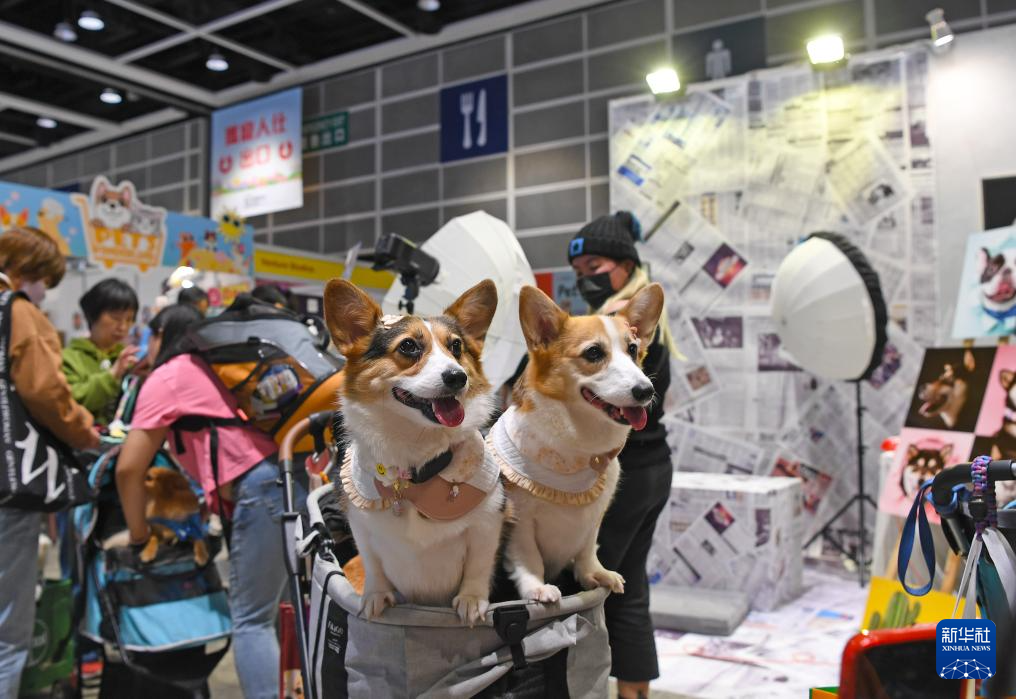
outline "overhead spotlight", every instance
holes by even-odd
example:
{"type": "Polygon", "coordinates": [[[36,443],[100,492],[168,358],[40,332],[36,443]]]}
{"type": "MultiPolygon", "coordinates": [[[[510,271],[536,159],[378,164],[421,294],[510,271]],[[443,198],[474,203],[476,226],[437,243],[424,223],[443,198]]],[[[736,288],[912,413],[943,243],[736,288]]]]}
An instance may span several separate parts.
{"type": "Polygon", "coordinates": [[[37,118],[36,123],[40,128],[49,129],[53,129],[58,126],[58,122],[54,119],[47,117],[41,116],[37,118]]]}
{"type": "Polygon", "coordinates": [[[76,32],[71,24],[66,21],[60,21],[54,26],[53,36],[60,40],[68,43],[75,42],[78,37],[76,32]]]}
{"type": "Polygon", "coordinates": [[[440,0],[418,0],[417,5],[418,9],[427,12],[435,12],[439,10],[441,6],[440,0]]]}
{"type": "Polygon", "coordinates": [[[944,20],[944,10],[940,8],[936,8],[926,13],[926,21],[930,24],[930,29],[932,45],[935,49],[943,49],[953,42],[955,35],[949,24],[944,20]]]}
{"type": "Polygon", "coordinates": [[[830,34],[817,37],[808,41],[806,46],[809,59],[812,65],[818,67],[830,67],[840,63],[845,60],[845,50],[842,36],[835,34],[830,34]]]}
{"type": "Polygon", "coordinates": [[[657,95],[676,92],[680,90],[681,84],[676,70],[672,68],[667,67],[654,70],[646,75],[646,80],[652,92],[657,95]]]}
{"type": "Polygon", "coordinates": [[[213,52],[208,57],[206,61],[206,68],[215,72],[222,72],[228,70],[229,66],[229,63],[223,55],[217,52],[213,52]]]}
{"type": "Polygon", "coordinates": [[[89,31],[99,31],[103,30],[105,26],[104,22],[97,12],[89,9],[82,12],[78,20],[78,26],[89,31]]]}
{"type": "Polygon", "coordinates": [[[122,94],[118,91],[112,88],[106,87],[100,94],[100,100],[107,104],[113,105],[120,104],[123,100],[122,94]]]}

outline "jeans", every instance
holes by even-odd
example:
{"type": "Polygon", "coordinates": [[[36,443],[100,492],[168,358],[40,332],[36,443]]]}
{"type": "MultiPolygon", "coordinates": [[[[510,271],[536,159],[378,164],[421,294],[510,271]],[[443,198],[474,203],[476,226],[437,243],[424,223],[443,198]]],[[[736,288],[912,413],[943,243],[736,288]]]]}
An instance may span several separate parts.
{"type": "MultiPolygon", "coordinates": [[[[284,507],[283,489],[278,485],[280,470],[274,462],[266,459],[234,481],[233,493],[235,498],[230,549],[230,606],[233,625],[233,651],[237,673],[245,699],[278,699],[280,655],[275,626],[279,604],[286,589],[287,577],[281,518],[284,507]]],[[[298,510],[304,506],[307,492],[300,486],[294,483],[295,506],[298,510]]]]}
{"type": "Polygon", "coordinates": [[[35,588],[38,565],[38,551],[40,528],[40,517],[39,513],[0,507],[0,699],[13,699],[17,697],[21,674],[26,662],[34,627],[35,609],[35,588]]]}

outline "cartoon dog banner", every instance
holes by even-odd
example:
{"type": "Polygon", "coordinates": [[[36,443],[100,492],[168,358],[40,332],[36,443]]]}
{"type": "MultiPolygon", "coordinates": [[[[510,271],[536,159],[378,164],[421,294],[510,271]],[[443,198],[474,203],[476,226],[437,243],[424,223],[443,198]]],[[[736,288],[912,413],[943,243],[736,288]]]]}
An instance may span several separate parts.
{"type": "Polygon", "coordinates": [[[54,240],[63,254],[68,257],[87,257],[87,249],[83,221],[69,194],[65,192],[44,189],[6,182],[0,182],[0,233],[12,227],[27,226],[38,228],[54,240]]]}
{"type": "Polygon", "coordinates": [[[963,339],[1016,334],[1016,225],[973,234],[968,237],[952,332],[954,338],[963,339]]]}

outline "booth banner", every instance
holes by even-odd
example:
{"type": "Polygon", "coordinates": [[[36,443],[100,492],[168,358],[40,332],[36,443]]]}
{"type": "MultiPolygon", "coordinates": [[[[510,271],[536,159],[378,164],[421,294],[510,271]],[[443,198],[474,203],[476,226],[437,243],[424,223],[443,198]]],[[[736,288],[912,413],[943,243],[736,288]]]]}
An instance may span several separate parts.
{"type": "Polygon", "coordinates": [[[229,209],[245,217],[298,208],[303,205],[302,162],[302,92],[300,88],[290,90],[213,112],[211,122],[211,154],[210,161],[211,211],[216,218],[229,209]]]}
{"type": "MultiPolygon", "coordinates": [[[[257,249],[254,254],[254,275],[268,282],[275,283],[277,277],[323,283],[335,278],[342,278],[346,268],[345,264],[331,259],[298,255],[273,250],[257,249]]],[[[349,278],[357,286],[373,289],[389,289],[394,279],[394,273],[384,270],[379,271],[357,266],[349,278]]]]}
{"type": "Polygon", "coordinates": [[[158,267],[174,268],[184,265],[205,271],[251,276],[253,269],[253,228],[234,215],[226,213],[217,220],[168,212],[163,207],[150,206],[140,201],[133,183],[125,180],[113,185],[104,175],[93,180],[89,193],[67,193],[0,181],[0,232],[15,226],[34,226],[54,239],[65,256],[85,259],[105,269],[120,265],[135,267],[143,272],[158,267]]]}
{"type": "Polygon", "coordinates": [[[12,227],[29,226],[40,229],[56,241],[62,253],[68,257],[87,257],[87,247],[84,228],[79,210],[68,193],[0,181],[0,233],[12,227]]]}

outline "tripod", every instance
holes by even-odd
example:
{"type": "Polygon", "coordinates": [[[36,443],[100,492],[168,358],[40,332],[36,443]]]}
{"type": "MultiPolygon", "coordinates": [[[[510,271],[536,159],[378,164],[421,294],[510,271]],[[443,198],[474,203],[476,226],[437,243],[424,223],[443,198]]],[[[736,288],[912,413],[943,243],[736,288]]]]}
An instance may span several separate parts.
{"type": "Polygon", "coordinates": [[[805,543],[805,549],[819,538],[823,538],[839,551],[857,564],[860,584],[862,588],[866,581],[866,568],[868,564],[866,550],[865,503],[877,509],[876,502],[865,492],[864,454],[865,450],[862,425],[864,409],[862,401],[861,380],[855,380],[856,412],[856,445],[858,490],[848,501],[827,520],[820,530],[805,543]],[[837,538],[832,531],[831,526],[857,503],[858,526],[859,534],[856,552],[848,550],[837,538]]]}

